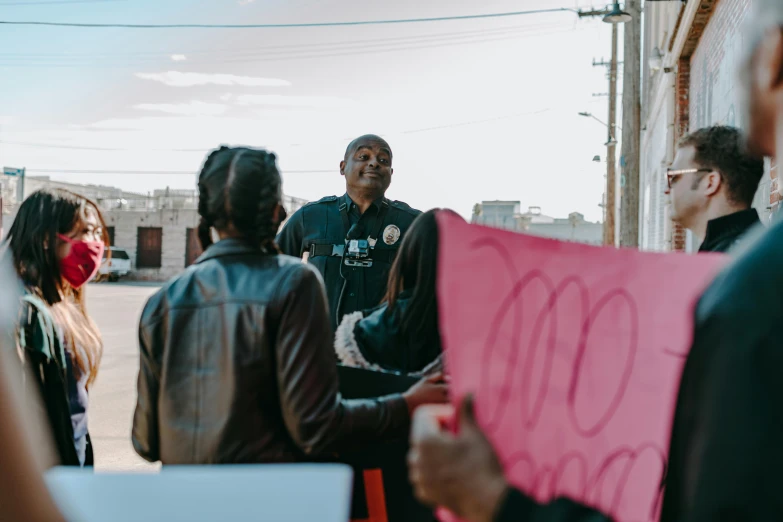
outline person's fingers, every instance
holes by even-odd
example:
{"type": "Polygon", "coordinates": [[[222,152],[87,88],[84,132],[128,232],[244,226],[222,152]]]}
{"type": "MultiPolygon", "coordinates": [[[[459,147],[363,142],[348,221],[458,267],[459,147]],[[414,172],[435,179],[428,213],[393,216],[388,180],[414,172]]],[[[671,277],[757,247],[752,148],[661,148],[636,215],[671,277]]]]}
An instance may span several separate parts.
{"type": "Polygon", "coordinates": [[[415,412],[413,418],[411,432],[411,444],[415,445],[428,438],[437,438],[446,436],[442,427],[454,414],[454,408],[449,405],[425,405],[418,408],[415,412]]]}
{"type": "Polygon", "coordinates": [[[438,383],[438,382],[443,380],[443,375],[442,371],[438,371],[426,377],[426,381],[430,383],[438,383]]]}
{"type": "Polygon", "coordinates": [[[420,453],[414,445],[409,452],[407,457],[408,465],[408,477],[413,489],[415,495],[418,500],[425,504],[434,505],[435,501],[431,491],[428,489],[428,485],[426,477],[426,470],[423,469],[424,463],[422,462],[420,453]]]}
{"type": "Polygon", "coordinates": [[[462,401],[459,408],[459,421],[460,431],[464,430],[472,432],[480,431],[475,414],[474,399],[472,394],[467,394],[462,401]]]}

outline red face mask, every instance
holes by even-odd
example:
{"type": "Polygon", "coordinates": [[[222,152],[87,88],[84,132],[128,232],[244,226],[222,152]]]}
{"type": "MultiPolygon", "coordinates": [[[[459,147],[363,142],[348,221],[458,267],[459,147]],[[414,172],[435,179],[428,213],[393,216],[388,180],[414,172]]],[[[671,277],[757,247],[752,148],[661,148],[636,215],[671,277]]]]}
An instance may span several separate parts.
{"type": "Polygon", "coordinates": [[[100,266],[105,247],[103,241],[89,241],[75,240],[58,233],[58,237],[71,245],[69,254],[60,261],[60,269],[62,277],[72,286],[78,288],[85,284],[95,276],[100,266]]]}

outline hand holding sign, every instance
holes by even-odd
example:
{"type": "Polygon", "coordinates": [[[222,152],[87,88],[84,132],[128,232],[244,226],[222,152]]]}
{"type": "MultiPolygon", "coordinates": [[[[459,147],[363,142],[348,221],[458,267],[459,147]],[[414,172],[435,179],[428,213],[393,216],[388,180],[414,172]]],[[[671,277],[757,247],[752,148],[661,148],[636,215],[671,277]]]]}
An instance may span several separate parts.
{"type": "Polygon", "coordinates": [[[452,419],[454,411],[453,407],[425,406],[416,412],[412,426],[411,447],[408,457],[410,479],[420,500],[431,505],[445,506],[467,520],[490,522],[508,487],[502,467],[490,443],[481,431],[475,418],[472,398],[468,395],[459,408],[459,435],[454,435],[444,427],[452,419]]]}
{"type": "Polygon", "coordinates": [[[723,262],[723,257],[648,254],[565,243],[468,225],[448,215],[439,216],[440,234],[439,294],[441,331],[455,399],[475,391],[478,421],[498,451],[508,480],[541,503],[563,495],[594,507],[620,521],[654,520],[657,515],[677,385],[690,340],[694,299],[723,262]]]}

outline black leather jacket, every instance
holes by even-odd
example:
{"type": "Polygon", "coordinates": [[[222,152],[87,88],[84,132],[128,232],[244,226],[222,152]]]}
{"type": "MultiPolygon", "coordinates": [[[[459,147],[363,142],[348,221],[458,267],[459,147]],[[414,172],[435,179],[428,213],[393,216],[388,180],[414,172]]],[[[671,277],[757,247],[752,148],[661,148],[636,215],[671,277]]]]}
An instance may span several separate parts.
{"type": "Polygon", "coordinates": [[[137,453],[147,460],[175,464],[293,462],[323,457],[348,443],[406,436],[410,414],[400,394],[369,400],[343,400],[340,395],[325,293],[321,276],[313,268],[293,257],[266,254],[241,240],[226,239],[210,247],[193,266],[154,295],[144,309],[139,327],[140,361],[138,400],[133,422],[132,442],[137,453]]]}

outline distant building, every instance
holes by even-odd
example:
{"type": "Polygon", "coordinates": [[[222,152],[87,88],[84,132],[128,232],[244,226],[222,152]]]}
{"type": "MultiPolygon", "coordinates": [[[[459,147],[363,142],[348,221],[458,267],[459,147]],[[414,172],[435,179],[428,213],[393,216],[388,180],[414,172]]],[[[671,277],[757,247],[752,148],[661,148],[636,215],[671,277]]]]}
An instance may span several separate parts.
{"type": "MultiPolygon", "coordinates": [[[[197,228],[200,219],[197,210],[199,193],[195,190],[167,189],[156,190],[150,195],[124,191],[118,188],[93,185],[82,185],[53,181],[48,178],[29,177],[25,183],[25,198],[36,190],[46,187],[56,187],[68,189],[94,200],[103,212],[111,245],[126,250],[133,262],[132,279],[162,281],[177,275],[202,253],[197,235],[197,228]]],[[[13,221],[18,206],[13,189],[4,190],[4,223],[6,232],[13,221]]],[[[289,216],[308,201],[284,195],[283,205],[289,216]]]]}
{"type": "Polygon", "coordinates": [[[575,212],[570,214],[567,218],[556,218],[544,215],[539,207],[529,207],[528,212],[520,213],[521,206],[519,201],[485,201],[474,206],[472,223],[543,237],[596,245],[602,245],[603,229],[603,224],[586,221],[583,215],[575,212]]]}

